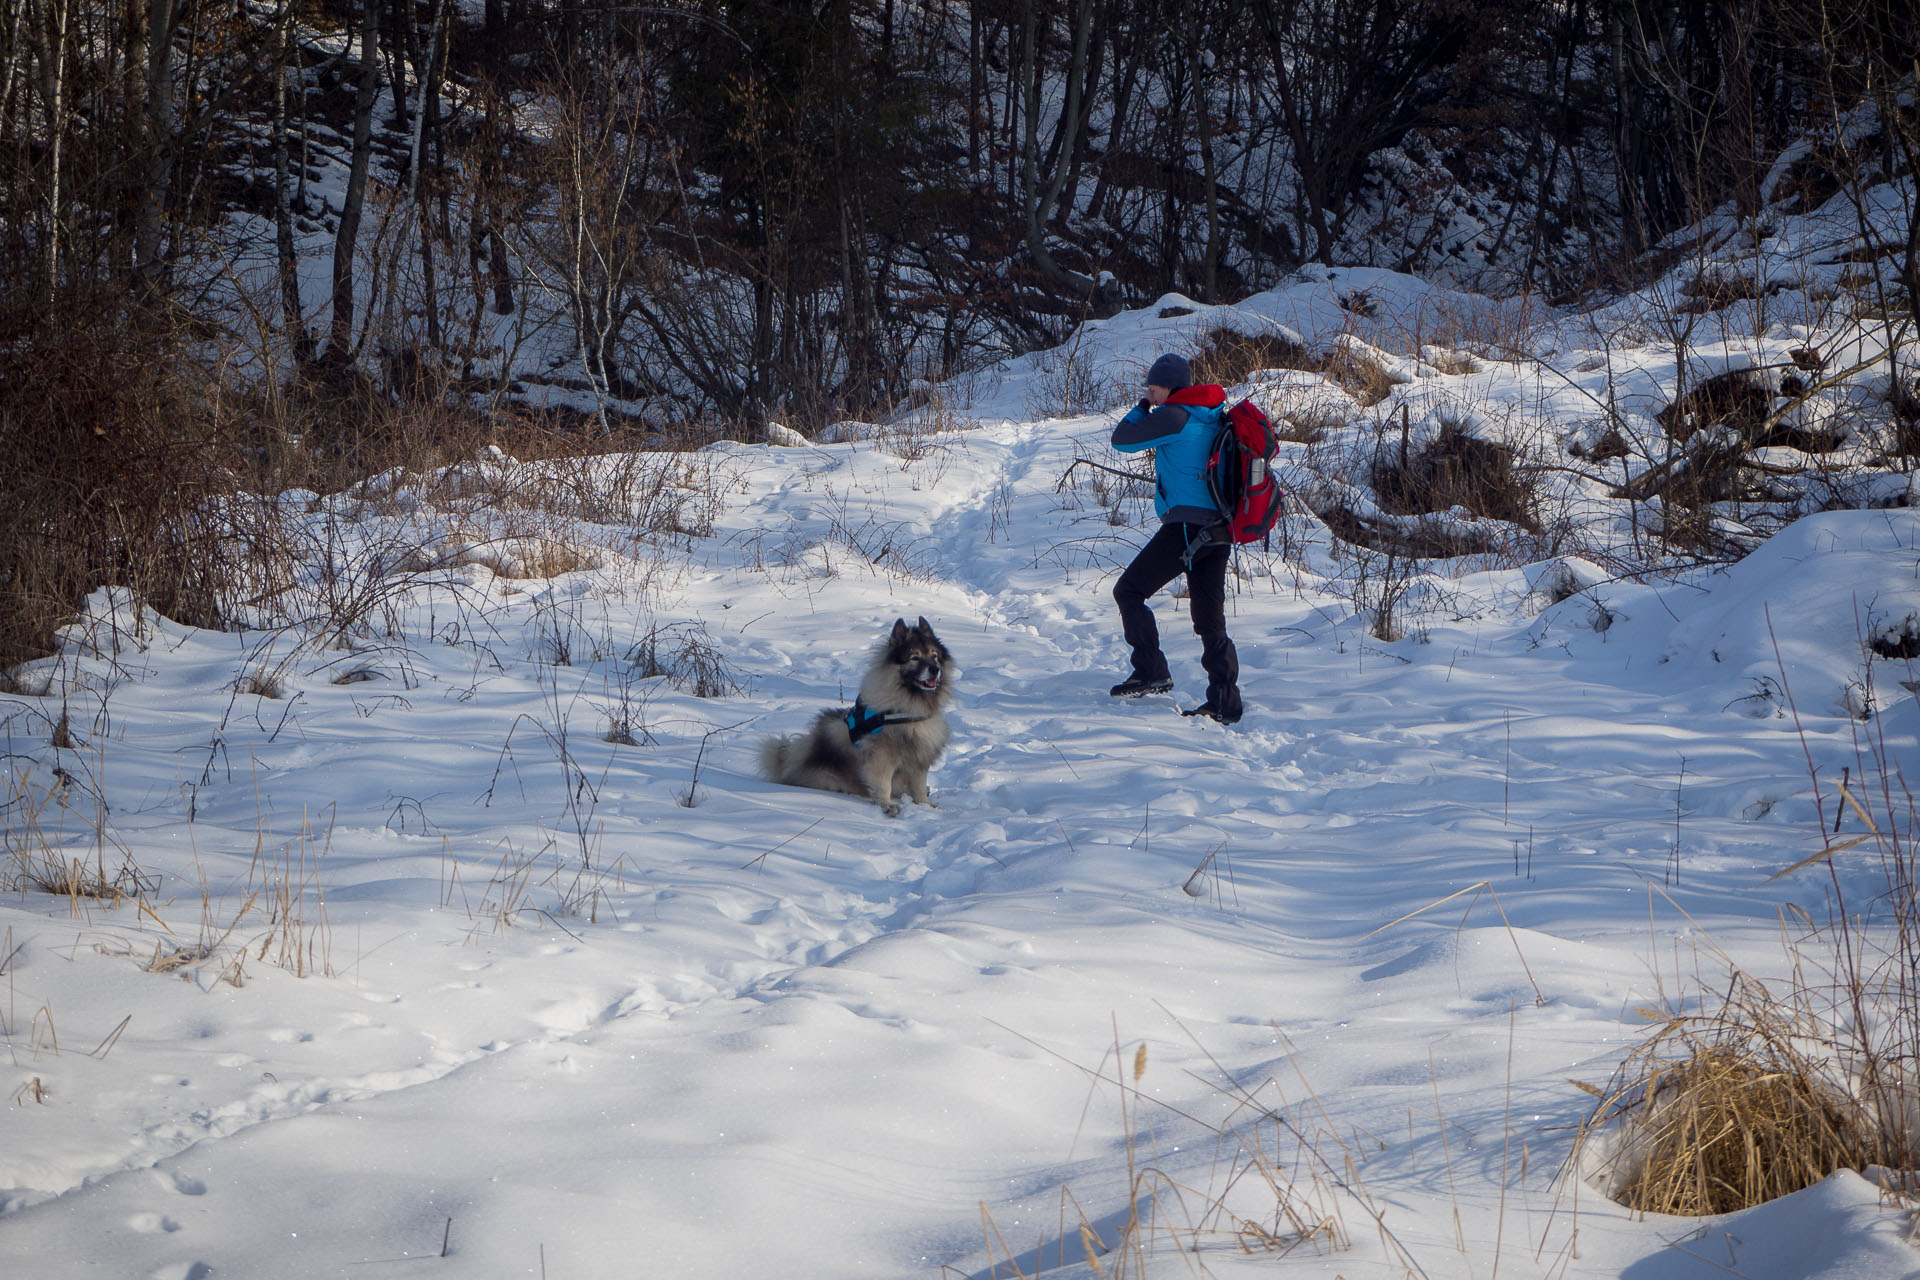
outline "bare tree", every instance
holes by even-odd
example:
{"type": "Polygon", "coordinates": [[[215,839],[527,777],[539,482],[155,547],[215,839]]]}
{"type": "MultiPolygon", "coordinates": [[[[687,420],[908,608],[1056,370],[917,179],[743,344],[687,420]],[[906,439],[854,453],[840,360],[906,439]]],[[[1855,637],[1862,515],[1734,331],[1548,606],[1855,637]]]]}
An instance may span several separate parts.
{"type": "Polygon", "coordinates": [[[1467,46],[1491,38],[1504,12],[1499,4],[1470,5],[1462,0],[1252,0],[1253,11],[1271,57],[1265,68],[1299,177],[1300,227],[1307,257],[1329,263],[1343,222],[1375,152],[1402,140],[1412,129],[1431,120],[1434,107],[1447,100],[1447,74],[1467,46]]]}
{"type": "Polygon", "coordinates": [[[64,164],[69,131],[68,90],[69,41],[73,26],[76,0],[27,0],[25,19],[27,42],[33,50],[41,110],[37,127],[29,115],[28,134],[39,138],[45,150],[44,211],[42,218],[44,287],[51,292],[59,279],[67,218],[64,164]]]}
{"type": "Polygon", "coordinates": [[[1059,262],[1047,245],[1047,224],[1053,216],[1070,173],[1070,161],[1095,100],[1088,82],[1097,70],[1089,60],[1094,11],[1093,0],[1074,0],[1068,28],[1069,49],[1062,69],[1064,101],[1044,175],[1040,134],[1042,91],[1047,77],[1042,37],[1041,4],[1026,5],[1019,64],[1025,101],[1020,184],[1026,249],[1045,276],[1103,315],[1107,303],[1100,282],[1059,262]]]}
{"type": "Polygon", "coordinates": [[[358,42],[359,74],[352,129],[349,173],[336,230],[332,264],[328,340],[322,357],[331,364],[344,367],[353,357],[356,304],[355,261],[366,198],[372,151],[374,110],[381,85],[379,46],[378,0],[362,0],[360,33],[358,42]]]}
{"type": "Polygon", "coordinates": [[[170,202],[173,172],[173,148],[177,127],[174,93],[175,32],[182,10],[182,0],[146,0],[144,38],[145,49],[144,118],[145,125],[146,175],[138,196],[133,258],[134,271],[150,285],[159,266],[166,211],[170,202]]]}

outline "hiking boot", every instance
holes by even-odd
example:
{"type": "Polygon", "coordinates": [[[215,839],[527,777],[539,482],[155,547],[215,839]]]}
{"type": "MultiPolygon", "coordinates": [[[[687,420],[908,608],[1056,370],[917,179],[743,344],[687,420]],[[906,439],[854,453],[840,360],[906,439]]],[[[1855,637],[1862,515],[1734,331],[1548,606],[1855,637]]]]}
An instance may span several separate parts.
{"type": "Polygon", "coordinates": [[[1110,689],[1110,696],[1118,698],[1137,698],[1149,695],[1171,692],[1174,684],[1169,677],[1149,678],[1133,675],[1110,689]]]}
{"type": "Polygon", "coordinates": [[[1191,717],[1205,717],[1222,724],[1229,725],[1237,723],[1241,717],[1238,713],[1229,713],[1209,704],[1185,710],[1182,716],[1191,717]]]}

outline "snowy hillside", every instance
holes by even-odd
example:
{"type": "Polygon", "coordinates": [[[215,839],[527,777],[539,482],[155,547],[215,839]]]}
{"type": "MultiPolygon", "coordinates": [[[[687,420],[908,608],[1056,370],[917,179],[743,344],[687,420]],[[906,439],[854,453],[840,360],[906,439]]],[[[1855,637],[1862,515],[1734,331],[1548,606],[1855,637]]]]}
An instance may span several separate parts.
{"type": "Polygon", "coordinates": [[[1904,641],[1920,635],[1920,516],[1904,506],[1819,512],[1839,486],[1903,503],[1907,477],[1883,449],[1886,330],[1754,300],[1700,320],[1680,367],[1783,369],[1807,345],[1853,373],[1790,415],[1840,431],[1848,465],[1776,445],[1767,493],[1708,508],[1712,536],[1746,558],[1690,570],[1616,488],[1670,464],[1676,347],[1615,317],[1523,313],[1377,271],[1315,272],[1230,309],[1169,299],[939,394],[920,416],[796,448],[727,441],[697,454],[475,465],[271,503],[305,539],[300,578],[258,584],[258,630],[194,631],[99,593],[58,656],[18,672],[6,699],[8,835],[0,900],[0,1273],[11,1277],[444,1276],[1501,1276],[1893,1280],[1920,1267],[1901,1209],[1855,1173],[1728,1219],[1636,1215],[1573,1170],[1578,1130],[1625,1056],[1665,1014],[1711,1008],[1732,972],[1826,992],[1834,911],[1864,912],[1861,937],[1888,940],[1879,844],[1771,878],[1861,826],[1837,793],[1898,797],[1920,728],[1904,641]],[[1283,458],[1295,498],[1280,546],[1242,551],[1228,607],[1249,711],[1232,729],[1178,715],[1204,687],[1182,601],[1157,600],[1175,695],[1120,704],[1105,695],[1126,662],[1109,593],[1151,511],[1105,438],[1155,353],[1204,347],[1221,328],[1372,360],[1386,397],[1366,404],[1333,373],[1275,367],[1236,381],[1296,429],[1283,458]],[[884,628],[924,615],[962,665],[952,747],[932,776],[936,807],[903,814],[754,777],[757,741],[849,699],[884,628]],[[1526,523],[1468,510],[1387,510],[1377,442],[1417,454],[1447,432],[1507,448],[1536,499],[1526,523]],[[1456,560],[1407,560],[1392,536],[1477,537],[1456,560]],[[1336,516],[1369,533],[1373,547],[1329,536],[1336,516]],[[1641,437],[1606,458],[1605,424],[1641,437]]]}

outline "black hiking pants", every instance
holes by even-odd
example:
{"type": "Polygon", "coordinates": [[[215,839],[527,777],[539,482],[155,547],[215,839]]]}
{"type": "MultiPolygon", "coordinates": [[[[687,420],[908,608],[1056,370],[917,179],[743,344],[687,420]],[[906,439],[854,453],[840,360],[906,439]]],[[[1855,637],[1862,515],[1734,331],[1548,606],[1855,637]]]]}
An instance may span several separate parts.
{"type": "Polygon", "coordinates": [[[1166,522],[1143,547],[1116,583],[1112,592],[1121,616],[1124,637],[1131,649],[1132,675],[1147,679],[1170,678],[1149,599],[1185,571],[1188,581],[1190,618],[1202,645],[1201,660],[1208,679],[1206,705],[1235,719],[1241,714],[1237,654],[1225,626],[1225,579],[1231,547],[1224,543],[1210,544],[1193,555],[1190,568],[1181,558],[1188,544],[1204,533],[1201,525],[1166,522]]]}

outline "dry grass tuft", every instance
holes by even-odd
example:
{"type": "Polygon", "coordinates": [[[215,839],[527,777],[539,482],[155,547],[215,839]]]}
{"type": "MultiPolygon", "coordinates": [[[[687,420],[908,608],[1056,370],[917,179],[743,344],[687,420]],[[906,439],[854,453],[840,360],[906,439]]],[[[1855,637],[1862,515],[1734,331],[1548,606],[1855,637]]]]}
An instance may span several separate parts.
{"type": "Polygon", "coordinates": [[[1690,1031],[1679,1033],[1684,1055],[1672,1060],[1656,1050],[1639,1054],[1625,1104],[1614,1094],[1596,1115],[1602,1122],[1626,1126],[1615,1158],[1614,1199],[1638,1211],[1687,1216],[1721,1214],[1756,1205],[1810,1187],[1840,1168],[1861,1169],[1883,1158],[1883,1144],[1818,1066],[1787,1043],[1764,1036],[1721,1034],[1698,1041],[1690,1031]]]}
{"type": "Polygon", "coordinates": [[[1920,1119],[1920,854],[1911,837],[1920,827],[1920,812],[1881,725],[1859,738],[1856,764],[1843,771],[1836,796],[1816,773],[1811,782],[1818,812],[1835,814],[1820,826],[1821,849],[1776,873],[1774,880],[1818,869],[1826,874],[1832,916],[1823,927],[1802,911],[1791,915],[1790,977],[1775,990],[1736,969],[1717,1010],[1687,1015],[1659,1016],[1654,1033],[1623,1062],[1581,1132],[1576,1152],[1590,1179],[1634,1210],[1689,1215],[1717,1214],[1745,1208],[1809,1187],[1840,1169],[1897,1171],[1882,1185],[1912,1195],[1920,1119]],[[1876,860],[1885,884],[1858,905],[1849,905],[1849,882],[1834,871],[1837,858],[1862,858],[1876,860]]]}
{"type": "Polygon", "coordinates": [[[1471,353],[1440,345],[1428,344],[1421,348],[1420,355],[1421,361],[1445,375],[1457,376],[1475,373],[1481,370],[1481,364],[1471,353]]]}
{"type": "Polygon", "coordinates": [[[1373,407],[1388,398],[1398,381],[1381,358],[1382,353],[1357,340],[1339,342],[1326,364],[1325,372],[1335,383],[1344,389],[1363,407],[1373,407]]]}
{"type": "Polygon", "coordinates": [[[319,869],[331,844],[332,814],[324,831],[318,831],[304,811],[298,835],[284,843],[276,857],[267,850],[268,837],[264,823],[257,834],[253,862],[249,871],[246,903],[236,921],[255,906],[266,914],[266,929],[246,947],[258,960],[269,962],[299,977],[332,975],[331,932],[319,869]]]}
{"type": "Polygon", "coordinates": [[[1792,966],[1787,980],[1772,989],[1737,968],[1717,1008],[1686,1015],[1655,1014],[1655,1032],[1625,1059],[1582,1129],[1575,1153],[1587,1176],[1611,1196],[1635,1210],[1686,1215],[1718,1214],[1746,1208],[1811,1186],[1839,1169],[1904,1171],[1893,1178],[1911,1195],[1920,1129],[1920,964],[1920,859],[1910,838],[1920,815],[1884,738],[1861,740],[1857,766],[1844,772],[1832,802],[1817,775],[1812,788],[1817,806],[1836,815],[1821,827],[1822,849],[1776,873],[1775,879],[1819,868],[1827,873],[1833,916],[1823,927],[1801,911],[1785,922],[1797,926],[1787,943],[1792,966]],[[1864,849],[1885,875],[1884,891],[1850,908],[1847,881],[1832,872],[1836,857],[1864,849]]]}
{"type": "Polygon", "coordinates": [[[83,915],[94,905],[112,907],[148,892],[152,886],[124,848],[112,845],[113,863],[108,856],[111,843],[104,831],[98,832],[91,847],[70,845],[60,830],[73,807],[64,793],[72,785],[61,778],[50,790],[42,790],[21,779],[10,779],[7,798],[0,806],[8,821],[0,827],[0,888],[37,892],[67,899],[72,915],[83,915]]]}
{"type": "Polygon", "coordinates": [[[1127,1053],[1117,1038],[1099,1065],[1085,1071],[1094,1089],[1118,1091],[1123,1167],[1104,1187],[1097,1205],[1062,1187],[1057,1226],[1015,1246],[982,1205],[986,1252],[994,1259],[988,1274],[1027,1277],[1053,1273],[1048,1268],[1086,1268],[1094,1275],[1112,1280],[1158,1275],[1161,1260],[1176,1254],[1199,1274],[1209,1274],[1202,1260],[1211,1255],[1280,1259],[1296,1253],[1328,1256],[1353,1247],[1347,1215],[1372,1222],[1384,1251],[1410,1274],[1424,1273],[1358,1175],[1362,1158],[1339,1131],[1304,1078],[1293,1091],[1273,1077],[1251,1087],[1234,1081],[1206,1054],[1222,1078],[1212,1086],[1225,1106],[1222,1120],[1204,1121],[1143,1086],[1153,1063],[1144,1040],[1127,1053]],[[1173,1141],[1169,1127],[1195,1143],[1183,1159],[1184,1141],[1173,1141]]]}
{"type": "Polygon", "coordinates": [[[511,580],[548,579],[583,570],[599,567],[600,559],[591,549],[569,542],[541,536],[526,536],[502,539],[468,549],[464,559],[485,566],[498,576],[511,580]]]}

